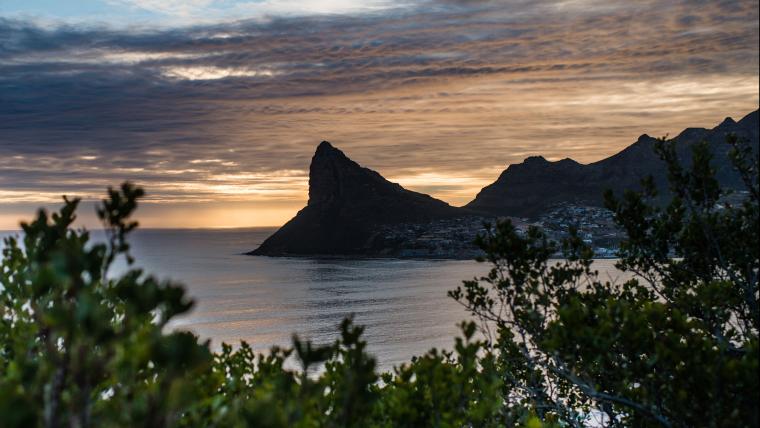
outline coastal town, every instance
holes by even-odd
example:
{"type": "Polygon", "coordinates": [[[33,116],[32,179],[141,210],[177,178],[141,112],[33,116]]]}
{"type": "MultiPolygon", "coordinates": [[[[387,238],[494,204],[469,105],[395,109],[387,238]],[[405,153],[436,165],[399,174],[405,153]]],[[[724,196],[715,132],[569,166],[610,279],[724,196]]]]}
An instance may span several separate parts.
{"type": "Polygon", "coordinates": [[[583,206],[567,203],[563,203],[551,209],[540,217],[533,225],[542,228],[547,234],[549,239],[559,242],[568,235],[570,230],[574,228],[585,243],[593,248],[595,257],[602,258],[616,257],[617,248],[623,236],[620,230],[614,222],[612,212],[605,208],[588,206],[583,206]]]}
{"type": "Polygon", "coordinates": [[[483,254],[474,244],[475,236],[486,233],[486,227],[500,220],[509,219],[519,232],[526,232],[531,225],[543,229],[550,240],[557,242],[568,236],[570,229],[575,228],[582,240],[593,248],[595,257],[604,258],[614,257],[622,235],[614,223],[612,213],[604,208],[563,203],[552,208],[536,219],[510,217],[498,218],[494,217],[468,216],[450,219],[444,219],[426,223],[406,223],[380,226],[375,235],[372,246],[380,249],[379,255],[407,258],[441,258],[470,259],[483,254]]]}
{"type": "MultiPolygon", "coordinates": [[[[384,225],[378,228],[372,247],[381,249],[378,254],[391,257],[412,258],[471,259],[482,255],[481,251],[474,245],[475,236],[487,233],[487,225],[492,225],[501,220],[509,219],[519,232],[525,233],[531,226],[541,228],[550,240],[558,243],[569,236],[570,230],[575,229],[582,240],[593,249],[595,258],[615,258],[621,241],[625,235],[615,223],[612,212],[604,207],[579,205],[571,203],[561,203],[552,207],[535,219],[512,217],[498,217],[468,216],[423,223],[384,225]]],[[[737,206],[745,202],[750,194],[746,191],[740,190],[727,193],[716,203],[716,209],[721,210],[731,206],[737,206]]],[[[562,253],[558,252],[554,256],[561,257],[562,253]]]]}

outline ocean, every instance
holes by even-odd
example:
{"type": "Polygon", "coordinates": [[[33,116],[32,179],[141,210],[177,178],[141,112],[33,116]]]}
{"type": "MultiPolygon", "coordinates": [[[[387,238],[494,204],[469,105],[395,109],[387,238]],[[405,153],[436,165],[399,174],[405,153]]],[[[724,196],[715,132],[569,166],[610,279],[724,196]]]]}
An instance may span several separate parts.
{"type": "MultiPolygon", "coordinates": [[[[258,351],[265,351],[274,345],[289,346],[294,334],[319,344],[330,343],[338,337],[339,325],[344,317],[353,315],[355,322],[366,327],[364,336],[368,343],[368,349],[378,360],[380,368],[387,370],[433,348],[452,349],[459,322],[469,318],[469,314],[446,294],[463,280],[487,274],[488,264],[471,261],[447,260],[342,259],[273,258],[242,255],[256,247],[276,229],[269,228],[241,229],[143,229],[133,233],[131,241],[137,266],[162,279],[171,279],[184,283],[196,304],[191,312],[172,323],[172,328],[191,330],[218,350],[222,342],[236,344],[244,340],[258,351]]],[[[614,267],[614,260],[596,260],[594,266],[607,278],[616,278],[621,275],[614,267]]],[[[122,263],[116,271],[126,268],[122,263]]]]}

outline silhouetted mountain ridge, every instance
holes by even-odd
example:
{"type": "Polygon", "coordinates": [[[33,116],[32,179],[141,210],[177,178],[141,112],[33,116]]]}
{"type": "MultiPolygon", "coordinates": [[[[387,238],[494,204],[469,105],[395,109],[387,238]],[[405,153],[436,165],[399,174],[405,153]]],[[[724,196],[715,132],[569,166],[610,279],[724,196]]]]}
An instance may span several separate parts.
{"type": "MultiPolygon", "coordinates": [[[[656,139],[644,133],[635,143],[616,154],[605,159],[586,165],[567,159],[551,162],[539,156],[528,157],[523,163],[510,165],[494,183],[483,188],[472,202],[465,206],[470,209],[498,216],[534,216],[551,206],[561,203],[572,203],[582,205],[601,206],[603,192],[607,189],[620,192],[626,189],[637,189],[642,178],[651,174],[661,189],[667,188],[665,163],[660,160],[654,150],[656,139]]],[[[692,145],[703,140],[707,141],[714,155],[713,163],[719,181],[727,187],[742,188],[741,180],[733,169],[728,156],[731,147],[725,143],[726,134],[732,133],[749,140],[757,153],[758,141],[758,111],[754,111],[737,122],[728,117],[713,129],[697,128],[687,128],[676,137],[678,157],[685,163],[690,162],[692,145]]]]}
{"type": "Polygon", "coordinates": [[[250,254],[259,255],[302,255],[311,254],[334,255],[366,254],[372,252],[376,243],[376,232],[379,225],[405,223],[420,223],[438,219],[456,217],[468,212],[427,195],[407,190],[398,184],[390,182],[373,170],[362,167],[328,142],[324,140],[318,147],[312,159],[309,176],[309,200],[306,207],[250,254]]]}
{"type": "MultiPolygon", "coordinates": [[[[581,164],[568,158],[552,162],[541,156],[532,156],[517,164],[509,165],[492,184],[483,188],[472,202],[459,209],[430,196],[408,190],[383,178],[379,173],[359,165],[325,140],[319,144],[311,162],[309,174],[309,198],[307,206],[250,254],[278,256],[301,255],[383,255],[416,254],[417,245],[424,241],[445,249],[453,246],[453,235],[461,236],[461,225],[468,224],[470,230],[483,219],[503,216],[528,217],[540,215],[548,209],[561,204],[601,206],[603,193],[607,188],[617,192],[638,188],[641,178],[652,175],[661,189],[666,187],[666,167],[653,150],[657,139],[644,134],[633,144],[613,156],[590,164],[581,164]]],[[[740,189],[744,187],[728,158],[730,146],[724,142],[730,132],[749,140],[757,154],[758,148],[758,111],[754,111],[737,122],[728,117],[713,129],[687,128],[676,137],[678,155],[684,163],[690,162],[692,144],[705,140],[713,150],[716,175],[724,186],[740,189]]],[[[431,256],[450,257],[444,251],[431,256]]]]}

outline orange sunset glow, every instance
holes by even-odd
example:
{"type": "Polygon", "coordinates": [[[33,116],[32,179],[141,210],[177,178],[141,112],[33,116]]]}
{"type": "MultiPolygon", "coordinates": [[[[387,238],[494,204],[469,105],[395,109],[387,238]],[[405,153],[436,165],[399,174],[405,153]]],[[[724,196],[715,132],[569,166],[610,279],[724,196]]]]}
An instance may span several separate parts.
{"type": "MultiPolygon", "coordinates": [[[[705,3],[697,9],[688,2],[587,2],[414,2],[403,7],[379,2],[351,7],[341,4],[297,11],[273,8],[266,16],[252,12],[249,19],[235,20],[216,9],[191,4],[177,11],[166,5],[151,9],[150,1],[132,6],[135,17],[111,18],[100,27],[79,26],[75,21],[49,21],[42,13],[10,14],[0,26],[20,30],[3,42],[10,48],[0,53],[0,201],[0,229],[15,229],[35,206],[57,204],[61,194],[83,197],[86,204],[97,199],[105,187],[128,179],[146,188],[148,196],[141,209],[141,223],[147,227],[233,227],[281,225],[295,214],[307,200],[309,162],[319,141],[327,139],[360,163],[413,190],[424,192],[457,206],[467,203],[506,166],[538,153],[551,160],[569,157],[585,164],[605,158],[635,141],[640,134],[671,135],[687,127],[712,127],[726,114],[737,118],[758,107],[758,2],[705,3]]],[[[95,218],[84,214],[80,222],[93,226],[95,218]]]]}

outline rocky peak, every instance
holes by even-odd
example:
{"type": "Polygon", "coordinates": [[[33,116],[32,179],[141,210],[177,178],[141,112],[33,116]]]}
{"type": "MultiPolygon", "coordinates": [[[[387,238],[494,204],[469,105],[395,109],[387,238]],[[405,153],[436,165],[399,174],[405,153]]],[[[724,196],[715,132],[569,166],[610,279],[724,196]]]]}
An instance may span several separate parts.
{"type": "Polygon", "coordinates": [[[548,161],[542,156],[530,156],[523,161],[524,164],[529,165],[539,165],[548,163],[548,161]]]}
{"type": "MultiPolygon", "coordinates": [[[[342,151],[323,141],[317,148],[310,167],[309,190],[309,199],[308,206],[316,207],[321,210],[330,207],[334,208],[350,205],[355,207],[362,205],[370,206],[375,205],[389,207],[401,201],[409,202],[413,205],[420,203],[424,205],[431,203],[435,207],[451,208],[449,205],[425,195],[403,189],[399,184],[390,182],[373,170],[363,167],[346,156],[342,151]]],[[[410,213],[402,213],[404,217],[410,213]]],[[[424,207],[422,211],[428,210],[424,207]]]]}
{"type": "Polygon", "coordinates": [[[325,203],[329,203],[339,197],[343,190],[343,181],[347,175],[351,175],[351,170],[362,170],[360,166],[351,160],[340,150],[336,148],[326,141],[322,141],[318,146],[313,157],[310,165],[309,182],[309,198],[308,205],[317,205],[325,203]]]}
{"type": "Polygon", "coordinates": [[[730,117],[726,117],[718,126],[713,129],[713,132],[717,132],[721,137],[725,134],[730,133],[734,133],[739,129],[739,125],[737,123],[734,119],[730,117]]]}
{"type": "Polygon", "coordinates": [[[542,156],[530,156],[524,160],[521,164],[517,165],[522,169],[535,170],[545,170],[548,168],[552,169],[561,168],[572,168],[581,164],[570,158],[565,158],[558,161],[550,161],[542,156]]]}
{"type": "Polygon", "coordinates": [[[674,138],[679,141],[684,140],[697,140],[703,138],[707,134],[708,130],[704,128],[692,127],[685,129],[679,134],[674,138]]]}
{"type": "Polygon", "coordinates": [[[454,207],[427,195],[407,190],[400,186],[385,179],[375,171],[361,166],[347,157],[344,153],[324,140],[318,146],[312,159],[309,177],[309,200],[307,206],[250,254],[261,255],[336,254],[358,254],[371,252],[378,238],[377,230],[380,225],[407,223],[426,223],[432,220],[453,218],[466,215],[469,211],[454,207]]]}
{"type": "Polygon", "coordinates": [[[326,141],[322,141],[317,147],[315,153],[315,157],[318,157],[334,155],[342,155],[345,157],[341,151],[333,146],[330,142],[326,141]]]}
{"type": "Polygon", "coordinates": [[[571,166],[580,165],[578,162],[571,158],[564,158],[556,162],[559,165],[567,166],[571,166]]]}

